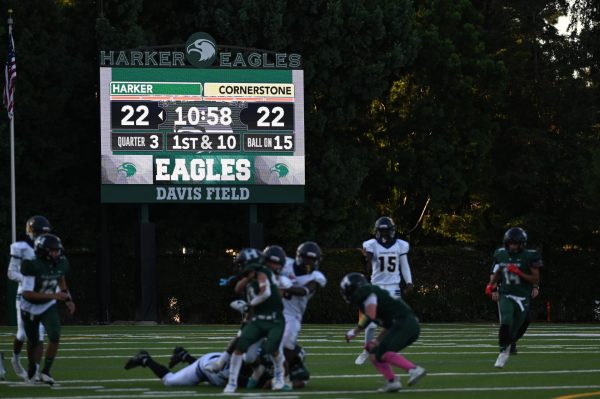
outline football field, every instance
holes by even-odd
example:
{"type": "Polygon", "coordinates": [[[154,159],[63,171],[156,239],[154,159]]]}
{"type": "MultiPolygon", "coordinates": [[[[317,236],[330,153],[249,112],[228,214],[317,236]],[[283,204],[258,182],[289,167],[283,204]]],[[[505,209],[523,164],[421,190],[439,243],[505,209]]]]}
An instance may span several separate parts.
{"type": "MultiPolygon", "coordinates": [[[[360,351],[360,342],[347,344],[343,338],[350,325],[305,325],[301,334],[301,344],[307,351],[306,364],[311,373],[310,383],[303,389],[285,392],[240,389],[234,397],[291,399],[298,398],[371,398],[393,396],[422,399],[445,398],[562,398],[600,398],[600,324],[533,324],[519,344],[519,354],[510,358],[504,369],[495,369],[493,365],[497,355],[497,324],[423,324],[420,339],[402,353],[410,360],[426,368],[429,374],[413,387],[406,386],[406,373],[399,371],[404,387],[399,393],[385,394],[376,392],[383,384],[383,380],[370,363],[360,366],[354,365],[354,359],[360,351]]],[[[20,398],[24,397],[77,399],[92,398],[163,398],[214,397],[223,396],[221,388],[204,385],[191,387],[167,388],[147,368],[123,369],[126,360],[140,349],[146,349],[159,363],[167,364],[172,350],[176,345],[183,346],[193,355],[222,350],[236,331],[236,326],[211,325],[157,326],[65,326],[58,355],[51,373],[58,383],[54,386],[40,385],[30,386],[18,381],[9,364],[14,327],[0,327],[0,349],[5,355],[6,381],[0,381],[0,398],[20,398]]]]}

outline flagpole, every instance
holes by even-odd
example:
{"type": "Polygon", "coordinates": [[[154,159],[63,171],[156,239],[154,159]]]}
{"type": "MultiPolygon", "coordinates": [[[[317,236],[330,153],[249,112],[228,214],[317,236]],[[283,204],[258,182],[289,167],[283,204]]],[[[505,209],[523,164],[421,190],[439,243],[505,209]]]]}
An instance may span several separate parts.
{"type": "MultiPolygon", "coordinates": [[[[11,220],[12,242],[16,242],[16,198],[15,175],[15,161],[14,138],[14,113],[13,116],[10,120],[10,147],[11,169],[11,220]]],[[[9,36],[12,31],[12,26],[13,22],[12,15],[13,10],[9,8],[8,13],[9,14],[8,18],[9,36]]]]}
{"type": "Polygon", "coordinates": [[[14,116],[10,121],[10,140],[11,162],[11,216],[12,238],[12,242],[16,242],[16,199],[15,176],[15,163],[14,136],[14,116]]]}

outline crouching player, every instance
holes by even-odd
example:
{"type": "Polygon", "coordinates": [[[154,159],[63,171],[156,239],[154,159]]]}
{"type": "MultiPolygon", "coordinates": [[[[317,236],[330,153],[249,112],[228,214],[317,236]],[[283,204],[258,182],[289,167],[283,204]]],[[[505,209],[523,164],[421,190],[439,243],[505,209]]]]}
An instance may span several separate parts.
{"type": "Polygon", "coordinates": [[[418,321],[409,306],[399,298],[395,299],[386,291],[376,286],[369,284],[364,275],[360,273],[350,273],[343,277],[340,285],[342,297],[348,303],[357,305],[364,315],[357,327],[350,330],[346,333],[346,339],[348,343],[372,322],[384,328],[378,337],[367,344],[365,349],[369,352],[369,359],[386,380],[386,384],[378,391],[383,392],[394,392],[400,390],[402,386],[399,378],[394,375],[391,365],[404,369],[409,373],[408,385],[413,385],[426,375],[426,370],[414,364],[397,352],[415,342],[419,335],[420,329],[418,321]]]}

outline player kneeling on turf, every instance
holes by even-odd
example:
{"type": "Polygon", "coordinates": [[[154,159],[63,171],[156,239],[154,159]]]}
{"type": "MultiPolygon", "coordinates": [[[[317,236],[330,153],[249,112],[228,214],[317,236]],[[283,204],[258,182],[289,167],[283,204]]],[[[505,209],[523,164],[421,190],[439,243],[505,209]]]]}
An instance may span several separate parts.
{"type": "Polygon", "coordinates": [[[418,337],[420,330],[419,324],[414,314],[408,305],[399,298],[395,299],[386,291],[376,286],[369,284],[364,275],[360,273],[349,273],[341,280],[340,287],[343,299],[348,303],[357,305],[364,315],[358,325],[346,333],[346,339],[349,343],[359,332],[364,330],[372,321],[384,328],[376,339],[368,343],[365,348],[369,353],[369,359],[386,380],[386,384],[378,391],[383,392],[394,392],[400,390],[402,386],[399,378],[394,375],[391,365],[404,369],[409,373],[408,385],[413,385],[426,375],[426,369],[415,365],[397,352],[415,342],[418,337]]]}

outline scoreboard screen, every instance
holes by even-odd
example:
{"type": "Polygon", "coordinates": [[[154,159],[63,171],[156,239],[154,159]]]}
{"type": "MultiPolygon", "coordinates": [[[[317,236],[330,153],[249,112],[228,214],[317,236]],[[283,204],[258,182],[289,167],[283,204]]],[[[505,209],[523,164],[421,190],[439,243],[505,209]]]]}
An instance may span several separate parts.
{"type": "Polygon", "coordinates": [[[305,171],[303,70],[250,69],[144,68],[100,67],[101,167],[101,202],[106,203],[214,202],[274,203],[304,202],[305,171]]]}

